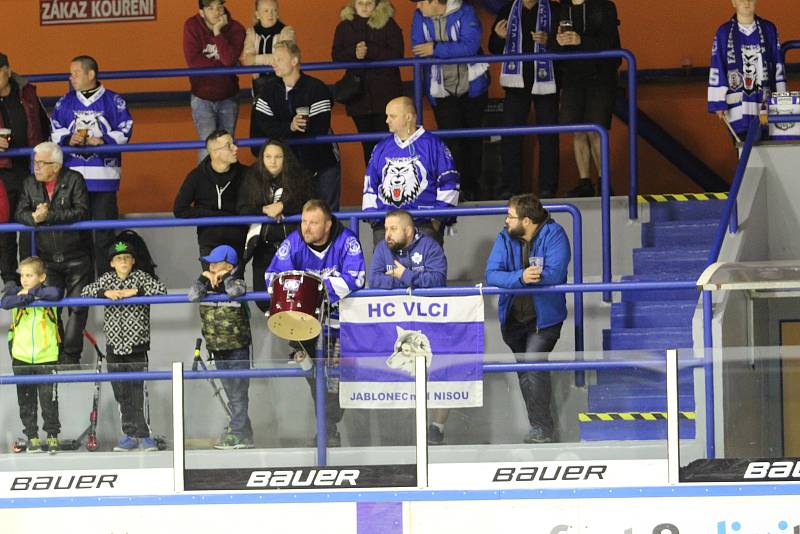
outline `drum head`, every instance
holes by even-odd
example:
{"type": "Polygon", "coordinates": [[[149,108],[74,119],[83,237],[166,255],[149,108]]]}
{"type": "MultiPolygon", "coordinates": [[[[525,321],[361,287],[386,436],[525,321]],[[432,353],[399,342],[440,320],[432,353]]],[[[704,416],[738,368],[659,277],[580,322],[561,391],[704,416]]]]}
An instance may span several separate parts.
{"type": "Polygon", "coordinates": [[[314,316],[298,311],[285,311],[271,314],[268,320],[268,327],[273,334],[283,339],[294,341],[303,341],[312,339],[320,335],[321,331],[321,324],[314,316]]]}

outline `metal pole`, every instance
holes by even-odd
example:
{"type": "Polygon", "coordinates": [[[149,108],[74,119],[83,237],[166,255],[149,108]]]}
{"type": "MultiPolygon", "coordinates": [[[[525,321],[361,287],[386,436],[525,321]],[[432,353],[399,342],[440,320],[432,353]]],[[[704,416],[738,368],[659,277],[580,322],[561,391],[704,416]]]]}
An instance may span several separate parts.
{"type": "Polygon", "coordinates": [[[174,491],[177,493],[184,491],[184,477],[185,461],[184,438],[184,400],[183,377],[183,366],[182,362],[174,362],[172,366],[172,393],[173,415],[173,463],[174,491]]]}
{"type": "Polygon", "coordinates": [[[731,217],[729,221],[729,234],[736,234],[738,231],[738,222],[739,224],[738,215],[738,203],[735,197],[732,202],[733,202],[731,213],[731,217]]]}
{"type": "Polygon", "coordinates": [[[637,201],[638,191],[638,133],[637,100],[637,88],[636,77],[637,67],[635,55],[626,51],[626,57],[628,64],[628,77],[627,81],[628,101],[629,151],[629,219],[634,220],[638,219],[638,205],[637,201]]]}
{"type": "Polygon", "coordinates": [[[712,325],[713,323],[713,317],[712,294],[708,291],[703,291],[702,296],[703,312],[704,334],[704,357],[705,393],[706,415],[706,454],[708,459],[715,459],[715,429],[714,386],[713,339],[712,325]]]}
{"type": "Polygon", "coordinates": [[[356,238],[359,239],[360,237],[360,233],[359,220],[357,217],[353,216],[354,217],[350,217],[349,229],[354,233],[356,238]]]}
{"type": "Polygon", "coordinates": [[[423,74],[422,65],[419,63],[414,63],[413,70],[414,77],[413,81],[414,93],[413,97],[417,113],[417,123],[422,126],[423,122],[423,74]]]}
{"type": "MultiPolygon", "coordinates": [[[[582,269],[583,265],[582,248],[582,216],[579,210],[575,209],[570,211],[573,217],[573,247],[574,251],[573,266],[573,282],[577,284],[583,283],[583,274],[582,269]]],[[[574,305],[574,339],[576,355],[576,359],[583,360],[584,340],[584,324],[583,293],[573,293],[574,305]]],[[[585,373],[581,371],[575,372],[575,387],[583,387],[585,384],[585,373]]]]}
{"type": "Polygon", "coordinates": [[[679,411],[678,350],[671,349],[666,351],[666,376],[667,418],[667,447],[668,469],[668,482],[676,485],[679,481],[680,457],[679,411]]]}
{"type": "Polygon", "coordinates": [[[314,376],[315,384],[314,384],[316,396],[315,401],[316,427],[317,465],[322,466],[327,465],[327,450],[326,402],[327,394],[327,387],[325,373],[325,359],[318,356],[314,362],[314,376]]]}
{"type": "Polygon", "coordinates": [[[421,355],[417,355],[415,359],[416,426],[416,451],[417,473],[417,486],[420,488],[428,488],[428,483],[427,426],[427,374],[426,361],[425,357],[421,355]]]}
{"type": "MultiPolygon", "coordinates": [[[[610,193],[610,182],[611,178],[610,165],[610,145],[608,131],[601,127],[598,127],[598,131],[601,141],[601,217],[602,242],[602,282],[607,283],[611,282],[612,269],[611,250],[610,193]]],[[[611,292],[604,292],[602,298],[604,302],[611,302],[611,292]]]]}

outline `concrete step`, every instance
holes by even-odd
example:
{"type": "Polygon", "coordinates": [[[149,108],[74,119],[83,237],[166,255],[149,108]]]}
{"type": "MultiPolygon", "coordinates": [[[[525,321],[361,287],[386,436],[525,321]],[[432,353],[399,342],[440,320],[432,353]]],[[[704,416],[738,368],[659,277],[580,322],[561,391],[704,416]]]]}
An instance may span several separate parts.
{"type": "Polygon", "coordinates": [[[608,329],[603,329],[603,350],[663,349],[682,348],[692,348],[692,333],[691,328],[675,327],[660,327],[658,328],[616,328],[612,330],[608,329]]]}
{"type": "Polygon", "coordinates": [[[698,248],[704,246],[711,246],[713,242],[718,225],[718,221],[709,220],[705,221],[675,221],[646,223],[642,225],[642,247],[687,247],[698,248]]]}
{"type": "Polygon", "coordinates": [[[613,303],[611,309],[611,321],[610,325],[612,330],[619,328],[644,328],[675,327],[690,328],[697,301],[688,301],[678,301],[660,302],[650,301],[630,302],[626,301],[613,303]]]}
{"type": "MultiPolygon", "coordinates": [[[[593,384],[588,387],[588,411],[597,413],[610,412],[665,412],[667,407],[665,383],[656,385],[626,384],[593,384]]],[[[695,407],[693,392],[693,384],[684,381],[681,385],[681,393],[679,397],[679,410],[684,411],[694,411],[695,407]]]]}
{"type": "Polygon", "coordinates": [[[719,221],[726,204],[727,200],[712,200],[704,201],[690,200],[687,201],[653,202],[649,203],[650,215],[650,222],[656,222],[676,220],[714,220],[719,221]]]}
{"type": "MultiPolygon", "coordinates": [[[[699,297],[699,293],[697,289],[693,288],[678,290],[656,290],[634,291],[626,291],[621,293],[621,301],[626,302],[657,301],[657,302],[672,301],[696,301],[699,297]]],[[[690,275],[678,273],[664,273],[658,274],[630,275],[621,277],[621,281],[626,282],[644,281],[652,282],[656,281],[663,282],[671,282],[692,280],[697,278],[690,275]]]]}
{"type": "Polygon", "coordinates": [[[675,247],[648,247],[633,250],[633,262],[634,274],[656,274],[669,273],[684,274],[688,277],[698,277],[706,267],[708,263],[708,248],[702,247],[683,248],[675,247]]]}

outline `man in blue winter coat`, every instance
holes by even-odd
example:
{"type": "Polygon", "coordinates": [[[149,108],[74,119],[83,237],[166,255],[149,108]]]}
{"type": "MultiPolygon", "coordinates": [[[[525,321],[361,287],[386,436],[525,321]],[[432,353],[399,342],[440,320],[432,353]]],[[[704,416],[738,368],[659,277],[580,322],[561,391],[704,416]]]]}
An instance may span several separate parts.
{"type": "MultiPolygon", "coordinates": [[[[570,255],[569,241],[563,228],[552,219],[537,197],[531,194],[523,194],[510,198],[504,229],[498,236],[488,259],[485,276],[487,284],[508,289],[521,289],[539,284],[546,285],[562,284],[566,282],[570,255]]],[[[505,294],[499,298],[499,320],[504,341],[514,353],[518,361],[545,360],[559,338],[562,325],[567,316],[566,299],[563,293],[505,294]]],[[[531,428],[524,439],[524,443],[547,443],[553,441],[554,423],[550,408],[551,384],[549,372],[519,372],[518,377],[531,428]]]]}

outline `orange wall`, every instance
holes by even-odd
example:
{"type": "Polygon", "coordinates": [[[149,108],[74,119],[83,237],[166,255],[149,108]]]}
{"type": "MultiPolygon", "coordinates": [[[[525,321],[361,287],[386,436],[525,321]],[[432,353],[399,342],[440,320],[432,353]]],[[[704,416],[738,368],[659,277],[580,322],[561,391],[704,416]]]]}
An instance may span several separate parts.
{"type": "MultiPolygon", "coordinates": [[[[102,70],[185,67],[182,52],[182,22],[197,10],[195,0],[158,0],[158,21],[40,27],[38,21],[38,2],[31,0],[0,0],[3,16],[0,50],[8,54],[16,71],[28,73],[66,72],[69,58],[85,52],[96,57],[102,70]]],[[[669,2],[618,0],[623,45],[636,53],[639,68],[675,68],[687,63],[697,66],[707,65],[713,30],[732,13],[729,0],[673,0],[669,2]]],[[[725,178],[730,176],[736,163],[726,131],[705,111],[705,85],[696,83],[640,86],[640,107],[725,178]]],[[[197,162],[195,152],[180,151],[125,155],[121,207],[124,212],[170,211],[173,197],[187,171],[197,162]]],[[[296,27],[305,61],[329,61],[333,31],[343,2],[324,0],[281,0],[282,19],[296,27]]],[[[134,142],[194,139],[195,134],[188,105],[176,107],[135,107],[134,142]]],[[[640,188],[642,192],[670,192],[693,191],[697,188],[645,143],[640,141],[640,188]]],[[[345,205],[360,204],[363,170],[360,145],[343,143],[343,200],[345,205]]],[[[773,0],[759,4],[760,15],[777,22],[783,39],[800,38],[800,18],[786,15],[797,13],[797,0],[773,0]]],[[[615,120],[612,130],[613,183],[617,192],[627,191],[627,129],[615,120]]],[[[109,88],[122,92],[188,90],[187,79],[109,81],[109,88]]],[[[562,189],[567,189],[576,176],[571,154],[571,140],[562,136],[562,189]]],[[[394,0],[397,21],[408,36],[414,4],[405,0],[394,0]]],[[[246,24],[250,19],[252,0],[229,0],[226,5],[236,19],[246,24]]],[[[340,106],[335,107],[333,126],[337,133],[354,132],[354,127],[340,106]]],[[[250,109],[243,105],[237,130],[238,137],[247,136],[250,109]]],[[[40,85],[42,95],[59,95],[66,89],[63,83],[40,85]]],[[[340,73],[319,73],[319,77],[330,83],[340,77],[340,73]]],[[[493,16],[484,12],[484,32],[487,36],[493,16]]],[[[492,96],[502,96],[502,89],[494,84],[492,96]]],[[[429,111],[425,125],[433,127],[429,111]]],[[[241,159],[251,163],[249,152],[241,159]]],[[[403,77],[410,79],[410,72],[406,70],[403,77]]]]}

